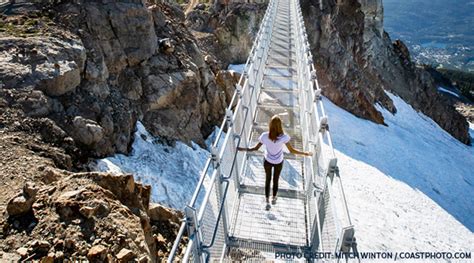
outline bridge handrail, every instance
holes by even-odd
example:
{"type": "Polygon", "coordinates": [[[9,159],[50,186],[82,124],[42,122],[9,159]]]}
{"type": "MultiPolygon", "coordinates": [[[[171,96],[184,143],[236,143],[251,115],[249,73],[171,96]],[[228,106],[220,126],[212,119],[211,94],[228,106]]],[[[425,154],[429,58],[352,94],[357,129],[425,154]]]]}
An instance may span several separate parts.
{"type": "MultiPolygon", "coordinates": [[[[232,108],[237,101],[235,108],[231,117],[235,120],[237,112],[243,107],[240,97],[241,94],[246,92],[246,89],[249,89],[248,72],[250,72],[256,60],[258,54],[257,50],[262,46],[262,42],[264,42],[265,32],[269,25],[273,24],[268,22],[273,18],[276,4],[274,0],[270,0],[267,7],[264,17],[262,21],[248,58],[244,67],[244,72],[241,76],[238,82],[237,87],[227,108],[226,112],[232,112],[232,108]]],[[[190,207],[195,207],[199,195],[204,189],[204,182],[207,174],[212,166],[212,156],[208,158],[202,171],[198,183],[191,199],[188,205],[190,207]]],[[[176,239],[170,252],[167,262],[173,262],[177,252],[180,242],[184,235],[186,228],[186,219],[184,219],[181,225],[176,239]]],[[[202,218],[204,209],[209,199],[212,188],[216,179],[216,173],[214,172],[211,178],[211,187],[206,194],[202,202],[199,213],[198,218],[202,218]]],[[[225,117],[216,136],[211,148],[217,148],[220,142],[227,121],[225,117]]],[[[185,255],[183,259],[189,258],[193,240],[190,237],[190,242],[186,249],[185,255]]],[[[229,140],[230,133],[225,136],[223,145],[225,145],[229,140]]],[[[219,157],[223,157],[225,147],[222,148],[218,155],[219,157]]],[[[213,236],[212,243],[215,241],[213,236]]]]}
{"type": "MultiPolygon", "coordinates": [[[[298,2],[296,6],[298,15],[297,28],[300,31],[298,35],[298,46],[297,51],[300,53],[298,57],[300,61],[299,68],[300,71],[299,80],[303,80],[303,86],[300,91],[304,93],[305,88],[309,88],[310,98],[313,105],[309,111],[309,114],[314,116],[313,121],[316,121],[317,130],[320,131],[322,123],[321,122],[322,118],[327,118],[321,98],[322,91],[316,76],[317,73],[314,64],[302,14],[300,3],[298,2]],[[309,76],[310,82],[307,82],[309,76]]],[[[321,147],[316,153],[321,156],[321,160],[327,169],[323,174],[319,174],[320,168],[317,174],[326,178],[330,172],[337,174],[338,187],[343,200],[339,200],[342,204],[344,216],[338,217],[334,203],[332,206],[334,215],[336,219],[336,235],[340,236],[344,227],[352,226],[346,199],[341,180],[339,176],[337,165],[337,160],[334,149],[330,132],[327,126],[322,132],[318,132],[317,138],[311,138],[308,140],[313,141],[321,147]],[[324,152],[329,161],[326,163],[322,157],[324,152]],[[326,139],[327,146],[323,143],[324,135],[326,139]],[[329,171],[334,168],[336,171],[329,171]]],[[[318,209],[315,210],[316,226],[308,226],[318,232],[317,236],[320,249],[322,247],[321,232],[318,209]]],[[[334,202],[334,197],[330,190],[333,180],[322,180],[323,185],[319,185],[323,191],[327,190],[332,202],[334,202]]],[[[314,184],[312,175],[315,175],[314,166],[310,164],[309,167],[310,173],[309,184],[314,184]]],[[[312,193],[308,192],[308,202],[318,202],[317,208],[322,204],[317,200],[312,200],[312,193]]],[[[322,164],[315,159],[319,156],[315,156],[311,159],[311,163],[322,164]]],[[[314,135],[311,131],[303,132],[310,137],[314,135]]],[[[307,191],[314,188],[309,185],[307,191]]],[[[306,112],[302,112],[303,116],[306,116],[306,112]]],[[[309,129],[308,124],[304,128],[309,129]]],[[[305,100],[307,96],[302,95],[305,100]]],[[[308,106],[305,102],[303,106],[308,106]]],[[[315,240],[310,240],[311,244],[315,240]]],[[[309,222],[315,222],[310,219],[309,222]]]]}

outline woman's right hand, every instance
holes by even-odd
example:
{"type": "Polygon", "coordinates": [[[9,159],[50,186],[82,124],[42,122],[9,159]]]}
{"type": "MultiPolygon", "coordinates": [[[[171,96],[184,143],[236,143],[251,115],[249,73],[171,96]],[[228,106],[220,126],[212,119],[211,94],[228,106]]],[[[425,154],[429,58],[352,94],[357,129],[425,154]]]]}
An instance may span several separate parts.
{"type": "Polygon", "coordinates": [[[311,156],[314,154],[311,152],[305,152],[304,155],[307,156],[311,156]]]}

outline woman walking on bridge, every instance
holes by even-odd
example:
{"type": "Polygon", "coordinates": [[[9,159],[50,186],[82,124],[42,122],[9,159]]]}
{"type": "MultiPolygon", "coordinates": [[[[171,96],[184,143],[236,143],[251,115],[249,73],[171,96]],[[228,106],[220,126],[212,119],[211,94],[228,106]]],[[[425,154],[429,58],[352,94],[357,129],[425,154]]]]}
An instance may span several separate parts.
{"type": "Polygon", "coordinates": [[[271,119],[269,123],[269,131],[261,134],[259,138],[259,142],[253,147],[249,148],[244,148],[238,147],[237,149],[241,151],[257,151],[262,145],[265,145],[264,166],[266,176],[265,185],[265,193],[267,205],[267,209],[269,209],[270,184],[272,177],[272,168],[273,170],[273,193],[272,204],[276,204],[279,178],[283,165],[284,159],[283,150],[283,146],[286,145],[290,153],[309,156],[313,153],[300,151],[293,148],[290,142],[290,136],[284,133],[281,120],[279,116],[275,115],[271,119]]]}

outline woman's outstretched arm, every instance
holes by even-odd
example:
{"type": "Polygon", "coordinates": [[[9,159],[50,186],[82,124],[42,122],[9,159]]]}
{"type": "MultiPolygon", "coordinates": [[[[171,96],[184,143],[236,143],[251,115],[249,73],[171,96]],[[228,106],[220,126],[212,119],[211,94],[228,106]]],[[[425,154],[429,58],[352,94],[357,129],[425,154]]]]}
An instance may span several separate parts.
{"type": "Polygon", "coordinates": [[[290,153],[294,154],[298,154],[307,156],[311,156],[313,154],[310,152],[306,152],[300,151],[294,148],[293,147],[289,142],[287,143],[286,144],[286,145],[288,149],[290,152],[290,153]]]}
{"type": "Polygon", "coordinates": [[[249,148],[237,147],[237,150],[242,151],[256,151],[262,146],[262,142],[261,144],[260,142],[258,143],[253,147],[249,148]]]}

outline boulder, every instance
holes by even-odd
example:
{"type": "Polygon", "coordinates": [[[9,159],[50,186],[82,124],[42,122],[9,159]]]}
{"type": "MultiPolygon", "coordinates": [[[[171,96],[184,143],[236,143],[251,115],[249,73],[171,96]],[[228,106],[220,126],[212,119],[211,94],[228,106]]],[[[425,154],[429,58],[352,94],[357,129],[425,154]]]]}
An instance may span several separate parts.
{"type": "Polygon", "coordinates": [[[47,95],[52,96],[60,96],[72,91],[77,87],[78,87],[81,81],[81,71],[75,63],[69,63],[62,66],[57,72],[57,73],[50,77],[45,79],[40,83],[39,88],[43,90],[47,95]]]}
{"type": "Polygon", "coordinates": [[[3,62],[0,72],[0,78],[3,84],[8,88],[16,88],[20,86],[34,87],[42,91],[49,96],[61,96],[76,89],[81,82],[81,75],[86,59],[86,52],[80,40],[72,36],[65,40],[47,36],[27,38],[5,37],[0,38],[0,56],[3,62]]]}
{"type": "Polygon", "coordinates": [[[38,190],[33,183],[27,182],[24,186],[22,192],[10,200],[7,205],[7,212],[10,217],[23,215],[31,211],[33,203],[36,201],[36,195],[38,190]]]}
{"type": "Polygon", "coordinates": [[[119,253],[118,253],[116,257],[117,257],[118,262],[128,262],[135,257],[135,253],[128,249],[124,248],[122,249],[121,249],[119,253]]]}
{"type": "Polygon", "coordinates": [[[39,254],[46,253],[48,252],[51,247],[51,245],[48,241],[42,240],[35,240],[31,243],[30,247],[32,251],[39,254]]]}
{"type": "Polygon", "coordinates": [[[91,247],[88,252],[87,255],[87,259],[92,261],[92,260],[96,261],[100,261],[105,260],[107,253],[107,248],[101,245],[96,245],[92,247],[91,247]]]}
{"type": "MultiPolygon", "coordinates": [[[[127,206],[140,207],[146,210],[148,209],[151,190],[150,185],[142,185],[135,182],[132,174],[128,174],[117,176],[99,173],[90,173],[86,175],[102,187],[112,192],[123,204],[127,206]]],[[[97,207],[96,216],[107,215],[110,211],[108,204],[103,202],[94,200],[90,206],[97,207]]]]}
{"type": "Polygon", "coordinates": [[[73,128],[74,128],[73,132],[75,136],[75,139],[82,143],[86,145],[92,145],[98,142],[103,139],[104,135],[104,131],[102,127],[96,122],[92,120],[85,118],[81,116],[76,116],[73,120],[73,128]]]}
{"type": "Polygon", "coordinates": [[[148,213],[149,216],[152,221],[171,221],[178,224],[180,223],[180,219],[179,214],[174,211],[171,209],[163,206],[159,204],[152,203],[149,208],[148,213]]]}
{"type": "Polygon", "coordinates": [[[23,191],[24,195],[28,198],[36,198],[36,195],[38,191],[38,188],[36,186],[33,182],[26,182],[23,188],[23,191]]]}
{"type": "Polygon", "coordinates": [[[22,195],[14,198],[10,200],[7,206],[7,211],[10,217],[11,216],[15,216],[19,215],[24,214],[30,211],[33,203],[34,202],[30,200],[32,199],[27,199],[22,195]]]}
{"type": "Polygon", "coordinates": [[[83,216],[89,219],[93,217],[94,216],[96,212],[96,208],[94,207],[86,206],[84,206],[80,208],[79,211],[83,216]]]}
{"type": "Polygon", "coordinates": [[[28,249],[25,247],[21,247],[17,249],[16,252],[23,258],[25,258],[28,254],[28,249]]]}

